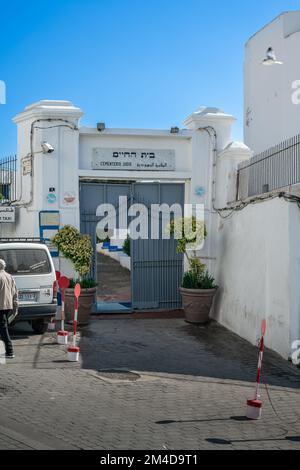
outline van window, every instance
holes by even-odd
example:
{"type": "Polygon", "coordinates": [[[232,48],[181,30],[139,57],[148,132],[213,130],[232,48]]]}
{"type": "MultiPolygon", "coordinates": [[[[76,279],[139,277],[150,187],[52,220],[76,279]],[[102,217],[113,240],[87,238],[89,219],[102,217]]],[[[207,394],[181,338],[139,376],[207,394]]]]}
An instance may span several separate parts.
{"type": "Polygon", "coordinates": [[[6,270],[9,274],[14,275],[46,274],[51,273],[51,267],[48,256],[46,251],[39,249],[11,249],[7,250],[0,250],[0,258],[4,259],[6,263],[6,270]]]}

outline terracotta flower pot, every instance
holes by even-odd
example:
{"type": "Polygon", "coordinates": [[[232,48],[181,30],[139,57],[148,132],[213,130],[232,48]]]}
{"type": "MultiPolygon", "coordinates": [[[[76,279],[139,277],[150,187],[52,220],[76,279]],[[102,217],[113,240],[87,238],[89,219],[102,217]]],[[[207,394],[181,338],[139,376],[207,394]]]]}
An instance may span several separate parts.
{"type": "MultiPolygon", "coordinates": [[[[84,325],[89,323],[94,297],[96,292],[96,288],[91,288],[87,289],[81,289],[81,294],[79,298],[78,319],[78,325],[84,325]]],[[[74,289],[66,289],[65,294],[65,318],[67,322],[73,321],[74,313],[74,289]]]]}
{"type": "Polygon", "coordinates": [[[181,287],[180,290],[182,296],[183,304],[186,320],[188,323],[201,324],[206,324],[209,320],[209,316],[213,301],[215,295],[217,291],[217,288],[211,289],[187,289],[181,287]]]}

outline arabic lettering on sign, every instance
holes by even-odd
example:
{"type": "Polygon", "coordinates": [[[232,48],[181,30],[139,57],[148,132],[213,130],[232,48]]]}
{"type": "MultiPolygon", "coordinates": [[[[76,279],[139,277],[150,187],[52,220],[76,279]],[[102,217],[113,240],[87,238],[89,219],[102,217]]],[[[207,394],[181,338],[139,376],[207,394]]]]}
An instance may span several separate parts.
{"type": "Polygon", "coordinates": [[[93,152],[92,169],[99,170],[99,169],[116,170],[128,170],[161,171],[175,171],[175,150],[167,150],[165,149],[161,150],[133,149],[135,150],[127,149],[123,149],[95,148],[93,152]]]}

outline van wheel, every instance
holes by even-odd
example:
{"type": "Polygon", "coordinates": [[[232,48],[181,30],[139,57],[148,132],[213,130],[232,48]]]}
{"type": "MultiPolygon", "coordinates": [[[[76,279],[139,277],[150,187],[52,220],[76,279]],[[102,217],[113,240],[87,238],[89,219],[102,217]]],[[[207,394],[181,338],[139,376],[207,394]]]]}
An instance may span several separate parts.
{"type": "Polygon", "coordinates": [[[47,331],[48,327],[48,323],[43,320],[35,320],[33,321],[32,321],[31,325],[34,332],[34,333],[39,334],[43,334],[47,331]]]}

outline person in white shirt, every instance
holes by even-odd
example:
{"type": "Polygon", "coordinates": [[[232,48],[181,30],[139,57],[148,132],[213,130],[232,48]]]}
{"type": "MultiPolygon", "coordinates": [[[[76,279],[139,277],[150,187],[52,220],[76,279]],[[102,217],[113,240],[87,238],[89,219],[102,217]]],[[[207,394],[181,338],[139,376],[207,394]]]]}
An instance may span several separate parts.
{"type": "Polygon", "coordinates": [[[0,336],[5,345],[6,354],[6,358],[15,358],[14,354],[13,345],[9,334],[8,327],[8,317],[11,312],[18,307],[18,295],[16,285],[13,277],[5,271],[6,265],[5,261],[2,259],[0,259],[0,336]]]}

